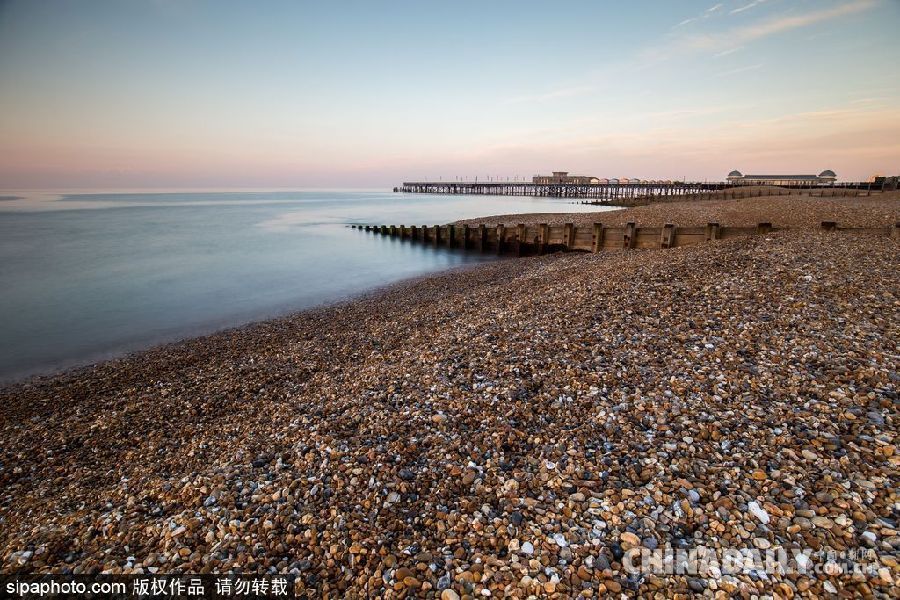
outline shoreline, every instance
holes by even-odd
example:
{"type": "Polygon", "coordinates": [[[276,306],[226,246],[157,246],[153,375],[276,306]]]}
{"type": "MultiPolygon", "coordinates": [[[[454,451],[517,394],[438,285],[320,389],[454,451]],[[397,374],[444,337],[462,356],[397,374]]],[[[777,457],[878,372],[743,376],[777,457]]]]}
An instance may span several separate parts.
{"type": "MultiPolygon", "coordinates": [[[[466,263],[452,266],[433,272],[418,274],[362,290],[334,300],[326,300],[318,304],[302,308],[286,309],[284,313],[270,315],[259,319],[208,329],[201,329],[195,333],[187,332],[182,335],[177,335],[166,341],[154,342],[119,353],[115,350],[110,350],[107,357],[56,369],[29,374],[8,380],[0,379],[0,394],[7,392],[10,388],[37,385],[53,379],[83,375],[88,371],[127,359],[137,360],[144,354],[163,350],[169,347],[201,341],[221,335],[229,335],[238,334],[245,330],[272,324],[276,322],[310,313],[339,310],[342,306],[376,298],[391,291],[394,286],[405,286],[430,277],[475,268],[487,263],[466,263]]],[[[513,260],[513,257],[504,256],[490,262],[513,260]]]]}
{"type": "Polygon", "coordinates": [[[439,595],[447,584],[459,595],[575,594],[586,586],[595,593],[693,593],[707,589],[756,594],[764,590],[825,593],[825,582],[854,594],[892,589],[879,575],[859,583],[848,577],[772,576],[765,584],[744,574],[718,581],[680,575],[633,578],[620,561],[628,549],[673,546],[871,549],[885,562],[900,549],[896,516],[898,376],[894,362],[899,319],[896,242],[887,238],[795,230],[673,249],[561,254],[469,265],[400,281],[342,302],[155,348],[62,376],[0,389],[0,488],[0,572],[121,572],[274,571],[296,575],[298,593],[439,595]]]}

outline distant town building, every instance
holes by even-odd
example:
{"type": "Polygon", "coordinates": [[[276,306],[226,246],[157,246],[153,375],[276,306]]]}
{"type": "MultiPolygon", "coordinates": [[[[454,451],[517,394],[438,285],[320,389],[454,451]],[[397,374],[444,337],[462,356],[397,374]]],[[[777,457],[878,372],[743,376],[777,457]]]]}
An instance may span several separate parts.
{"type": "Polygon", "coordinates": [[[836,178],[834,171],[826,170],[817,175],[743,175],[740,171],[734,170],[729,173],[726,179],[730,183],[745,185],[770,185],[779,186],[802,185],[827,185],[835,182],[836,178]]]}
{"type": "Polygon", "coordinates": [[[588,185],[595,185],[600,183],[600,179],[596,177],[580,175],[571,175],[567,172],[561,171],[556,171],[549,175],[535,175],[532,180],[534,184],[565,184],[588,185]]]}

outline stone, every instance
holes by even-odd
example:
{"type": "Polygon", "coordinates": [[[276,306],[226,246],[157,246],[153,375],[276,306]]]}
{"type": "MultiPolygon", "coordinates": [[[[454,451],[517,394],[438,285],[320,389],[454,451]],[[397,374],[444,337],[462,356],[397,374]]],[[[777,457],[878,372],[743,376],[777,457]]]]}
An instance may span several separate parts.
{"type": "Polygon", "coordinates": [[[758,520],[763,524],[767,524],[770,522],[770,518],[766,510],[761,507],[756,501],[752,501],[748,503],[748,509],[751,514],[758,520]]]}

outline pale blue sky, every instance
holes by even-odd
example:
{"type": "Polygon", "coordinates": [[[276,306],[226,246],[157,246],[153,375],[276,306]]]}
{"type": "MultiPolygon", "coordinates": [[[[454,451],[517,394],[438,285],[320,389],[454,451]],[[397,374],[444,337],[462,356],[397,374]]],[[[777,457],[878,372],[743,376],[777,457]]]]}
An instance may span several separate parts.
{"type": "Polygon", "coordinates": [[[386,186],[411,178],[525,176],[555,168],[611,177],[719,179],[732,168],[755,172],[815,172],[831,167],[845,180],[900,170],[899,2],[895,0],[754,0],[626,2],[378,2],[32,1],[0,1],[0,187],[231,187],[386,186]]]}

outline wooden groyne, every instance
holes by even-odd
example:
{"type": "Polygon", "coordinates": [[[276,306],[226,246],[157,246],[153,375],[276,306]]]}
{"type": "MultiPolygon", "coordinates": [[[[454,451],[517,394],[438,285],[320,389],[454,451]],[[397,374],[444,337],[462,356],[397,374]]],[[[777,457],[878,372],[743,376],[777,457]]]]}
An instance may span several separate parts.
{"type": "MultiPolygon", "coordinates": [[[[718,223],[709,223],[704,226],[680,227],[670,224],[659,227],[643,227],[631,222],[619,227],[609,227],[596,222],[590,227],[578,227],[571,223],[560,225],[540,224],[536,226],[521,224],[509,227],[505,225],[435,225],[431,226],[381,225],[350,225],[354,229],[379,235],[431,246],[518,256],[539,255],[559,251],[599,252],[609,250],[634,249],[661,249],[692,245],[713,241],[751,235],[765,234],[781,229],[766,221],[751,227],[738,227],[722,226],[718,223]]],[[[843,231],[890,236],[900,241],[900,223],[882,228],[843,228],[833,221],[821,222],[820,230],[826,232],[843,231]]]]}

